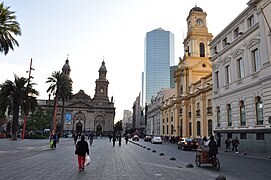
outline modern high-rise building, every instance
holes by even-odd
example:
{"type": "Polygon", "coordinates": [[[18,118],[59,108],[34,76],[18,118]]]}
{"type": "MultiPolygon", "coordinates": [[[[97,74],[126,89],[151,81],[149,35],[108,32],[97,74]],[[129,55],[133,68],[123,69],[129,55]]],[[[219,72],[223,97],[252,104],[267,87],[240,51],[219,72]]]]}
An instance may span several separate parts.
{"type": "Polygon", "coordinates": [[[162,88],[170,88],[170,66],[174,65],[175,61],[174,34],[169,31],[166,31],[160,28],[154,30],[147,33],[145,39],[145,75],[144,73],[145,79],[145,103],[149,103],[152,97],[156,95],[162,88]]]}

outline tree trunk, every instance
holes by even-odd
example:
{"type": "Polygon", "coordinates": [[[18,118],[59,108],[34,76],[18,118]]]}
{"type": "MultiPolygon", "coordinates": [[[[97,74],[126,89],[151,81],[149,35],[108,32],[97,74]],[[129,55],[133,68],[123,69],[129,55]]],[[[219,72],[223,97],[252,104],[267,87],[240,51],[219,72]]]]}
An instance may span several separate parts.
{"type": "Polygon", "coordinates": [[[65,105],[65,101],[66,100],[62,99],[62,109],[61,122],[61,135],[63,135],[64,123],[64,117],[65,105]]]}
{"type": "Polygon", "coordinates": [[[56,129],[55,124],[55,119],[56,117],[55,116],[56,112],[54,112],[58,110],[56,109],[57,105],[57,94],[54,99],[54,104],[52,114],[52,119],[50,125],[51,123],[51,128],[50,126],[51,130],[52,130],[56,129]]]}
{"type": "Polygon", "coordinates": [[[19,115],[19,107],[18,103],[14,103],[13,114],[12,130],[12,140],[17,140],[18,123],[19,115]]]}

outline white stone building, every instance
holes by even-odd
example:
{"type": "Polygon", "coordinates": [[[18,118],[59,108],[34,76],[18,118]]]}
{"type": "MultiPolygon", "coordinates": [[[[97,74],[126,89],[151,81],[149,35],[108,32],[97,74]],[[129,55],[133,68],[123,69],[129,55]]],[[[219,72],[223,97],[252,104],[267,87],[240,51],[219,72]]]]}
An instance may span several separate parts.
{"type": "Polygon", "coordinates": [[[222,147],[227,137],[233,138],[238,137],[240,144],[239,150],[244,152],[255,151],[265,153],[270,152],[271,146],[271,32],[270,28],[271,22],[271,0],[250,0],[246,9],[242,12],[227,26],[216,36],[210,44],[211,52],[211,58],[213,69],[213,98],[214,120],[214,130],[222,147]]]}

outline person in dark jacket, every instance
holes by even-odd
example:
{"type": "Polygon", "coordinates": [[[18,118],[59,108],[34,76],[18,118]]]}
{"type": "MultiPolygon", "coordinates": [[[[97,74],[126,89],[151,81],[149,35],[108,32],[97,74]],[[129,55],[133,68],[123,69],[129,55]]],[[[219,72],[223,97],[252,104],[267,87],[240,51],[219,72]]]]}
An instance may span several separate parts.
{"type": "Polygon", "coordinates": [[[212,134],[210,137],[209,145],[208,143],[209,151],[209,156],[210,158],[214,156],[215,158],[218,153],[217,143],[214,141],[214,137],[212,134]]]}
{"type": "Polygon", "coordinates": [[[89,149],[88,144],[85,140],[85,139],[84,135],[81,135],[81,141],[78,141],[76,145],[76,153],[78,156],[78,165],[79,171],[80,171],[84,170],[85,158],[86,154],[89,155],[89,149]]]}

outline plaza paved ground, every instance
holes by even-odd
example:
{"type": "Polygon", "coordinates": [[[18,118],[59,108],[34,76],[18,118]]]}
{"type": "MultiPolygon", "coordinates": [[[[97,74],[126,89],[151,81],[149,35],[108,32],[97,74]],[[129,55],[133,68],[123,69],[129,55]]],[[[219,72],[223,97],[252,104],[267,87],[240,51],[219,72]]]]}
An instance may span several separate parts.
{"type": "Polygon", "coordinates": [[[215,179],[218,173],[207,173],[199,169],[186,168],[186,163],[177,160],[175,161],[171,161],[169,156],[160,156],[158,151],[156,153],[130,143],[126,145],[123,140],[122,146],[115,145],[113,148],[112,143],[109,143],[108,139],[95,139],[93,144],[90,149],[91,164],[85,168],[85,171],[79,172],[77,166],[77,160],[74,151],[73,139],[68,138],[63,140],[62,138],[55,151],[48,148],[48,140],[26,140],[22,141],[0,140],[0,173],[1,171],[0,179],[57,179],[55,180],[64,179],[70,180],[74,179],[111,180],[135,180],[158,179],[215,179]]]}
{"type": "MultiPolygon", "coordinates": [[[[0,179],[17,180],[25,179],[42,180],[52,179],[59,180],[87,179],[96,180],[175,180],[179,179],[186,180],[210,180],[215,179],[219,175],[227,172],[230,169],[223,169],[219,172],[215,171],[209,166],[201,168],[195,167],[194,156],[194,152],[186,152],[178,150],[174,145],[152,145],[141,140],[139,143],[146,145],[146,149],[131,143],[126,144],[122,140],[122,145],[118,147],[118,142],[114,147],[107,138],[101,139],[94,139],[94,143],[90,148],[90,153],[91,161],[90,165],[86,167],[84,171],[79,172],[77,166],[77,158],[74,152],[74,148],[73,139],[69,138],[63,138],[57,146],[56,150],[50,150],[48,140],[24,140],[12,141],[8,139],[0,139],[0,179]],[[187,168],[188,161],[194,164],[194,168],[187,168]],[[169,160],[175,152],[176,161],[169,160]],[[162,150],[165,155],[160,157],[162,150]],[[187,161],[180,157],[186,158],[190,156],[187,161]],[[156,152],[152,151],[156,148],[156,152]]],[[[239,179],[236,171],[236,175],[231,173],[227,179],[239,179]]],[[[267,160],[262,160],[267,166],[270,162],[267,160]]],[[[236,156],[230,156],[226,154],[228,158],[232,157],[236,159],[236,156]]],[[[259,161],[254,157],[255,164],[259,161]]],[[[260,178],[266,177],[268,179],[266,175],[260,178]]],[[[263,164],[261,161],[259,164],[263,164]]]]}

